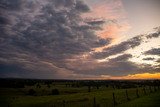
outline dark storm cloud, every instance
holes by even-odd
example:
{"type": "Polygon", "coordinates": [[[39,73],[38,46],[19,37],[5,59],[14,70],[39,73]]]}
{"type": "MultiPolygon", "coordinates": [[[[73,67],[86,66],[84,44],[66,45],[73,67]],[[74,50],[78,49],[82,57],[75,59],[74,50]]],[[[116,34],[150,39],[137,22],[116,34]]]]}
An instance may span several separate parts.
{"type": "Polygon", "coordinates": [[[123,75],[134,74],[138,73],[151,72],[149,73],[155,72],[159,72],[160,68],[160,67],[156,66],[158,67],[153,66],[149,64],[138,64],[134,62],[129,61],[130,58],[132,58],[132,55],[128,54],[124,54],[122,55],[117,57],[109,60],[105,65],[107,66],[109,63],[110,67],[106,67],[106,69],[104,70],[108,71],[107,74],[109,71],[110,75],[120,76],[123,75]],[[113,74],[111,73],[114,72],[113,74]]]}
{"type": "Polygon", "coordinates": [[[3,25],[8,23],[10,21],[5,18],[6,17],[1,16],[0,17],[0,24],[3,25]]]}
{"type": "Polygon", "coordinates": [[[57,74],[58,69],[55,69],[54,67],[54,69],[44,64],[40,64],[40,63],[35,66],[34,66],[35,64],[33,63],[33,66],[26,63],[25,66],[27,67],[22,67],[21,64],[15,63],[13,64],[0,64],[0,70],[1,68],[0,74],[0,78],[12,77],[17,78],[50,78],[50,79],[59,77],[60,75],[58,77],[58,72],[57,74]],[[37,67],[38,66],[40,67],[37,67]]]}
{"type": "MultiPolygon", "coordinates": [[[[109,56],[119,54],[124,52],[129,49],[134,48],[140,45],[142,41],[142,37],[138,36],[123,42],[117,45],[112,46],[104,49],[103,52],[93,53],[91,59],[81,59],[81,54],[92,51],[93,48],[95,48],[110,44],[112,40],[109,38],[105,39],[98,37],[95,33],[96,30],[102,30],[101,25],[106,22],[104,20],[96,19],[93,20],[89,18],[86,20],[81,17],[82,14],[90,11],[89,7],[81,0],[1,0],[0,3],[0,77],[10,77],[43,78],[64,78],[71,77],[77,74],[81,75],[85,74],[102,75],[126,75],[130,73],[137,73],[141,70],[142,71],[148,70],[153,71],[153,67],[150,65],[144,65],[143,64],[144,68],[138,68],[142,66],[127,60],[133,56],[129,54],[125,54],[112,59],[109,59],[108,62],[104,62],[98,63],[97,59],[105,58],[109,56]],[[73,61],[75,56],[79,56],[78,57],[75,62],[73,61]],[[67,62],[67,59],[72,60],[67,62]]],[[[157,37],[157,33],[148,36],[148,38],[157,37]]]]}
{"type": "Polygon", "coordinates": [[[160,48],[154,48],[145,52],[143,53],[146,55],[160,55],[160,48]]]}
{"type": "Polygon", "coordinates": [[[91,63],[95,61],[87,62],[78,62],[83,64],[80,64],[80,66],[81,67],[77,67],[78,65],[74,64],[76,65],[72,66],[72,68],[67,68],[70,69],[74,71],[79,74],[94,75],[100,76],[101,75],[119,76],[120,76],[137,73],[142,72],[138,70],[140,69],[138,64],[135,63],[127,60],[130,58],[132,58],[132,55],[130,54],[124,54],[122,55],[121,55],[115,58],[109,59],[108,61],[96,63],[91,63]],[[90,66],[91,67],[87,67],[87,70],[85,66],[86,64],[87,66],[89,62],[90,66]]]}
{"type": "Polygon", "coordinates": [[[136,63],[129,61],[128,60],[128,59],[133,57],[132,56],[131,54],[124,54],[122,55],[117,57],[109,60],[109,61],[103,64],[107,66],[105,68],[104,66],[104,71],[108,71],[106,72],[110,75],[117,76],[127,75],[133,73],[133,74],[136,73],[140,72],[137,70],[140,69],[136,63]],[[109,64],[109,66],[106,65],[109,64]]]}
{"type": "MultiPolygon", "coordinates": [[[[28,0],[0,0],[0,34],[1,32],[0,40],[1,44],[0,45],[0,60],[1,64],[6,65],[2,67],[18,68],[17,69],[21,68],[19,71],[22,69],[26,71],[34,71],[38,70],[40,72],[38,76],[45,72],[50,74],[52,70],[53,78],[58,78],[59,73],[58,71],[64,72],[67,69],[63,68],[65,58],[66,59],[72,56],[80,54],[84,52],[88,52],[92,50],[92,48],[99,47],[110,43],[110,39],[104,39],[100,38],[95,35],[93,30],[97,29],[98,30],[101,28],[99,23],[93,25],[86,23],[84,19],[81,18],[81,14],[90,11],[89,7],[81,0],[34,0],[36,1],[28,0]],[[14,65],[14,67],[11,66],[14,65]]],[[[5,69],[1,72],[5,73],[5,69]]]]}
{"type": "Polygon", "coordinates": [[[86,21],[88,24],[95,25],[100,25],[106,22],[103,20],[88,20],[86,21]]]}
{"type": "Polygon", "coordinates": [[[160,32],[156,32],[158,33],[154,33],[152,34],[147,36],[147,38],[156,38],[160,36],[160,32]]]}
{"type": "Polygon", "coordinates": [[[2,78],[3,77],[25,77],[23,76],[27,74],[26,70],[16,65],[10,65],[4,64],[0,64],[0,70],[1,68],[0,75],[1,73],[0,77],[2,78]],[[16,70],[16,74],[15,72],[16,70]]]}
{"type": "Polygon", "coordinates": [[[150,60],[148,61],[153,60],[156,58],[149,57],[147,58],[143,58],[143,60],[150,60]]]}
{"type": "Polygon", "coordinates": [[[159,65],[155,66],[153,66],[149,64],[138,64],[134,62],[129,61],[129,59],[133,57],[131,54],[123,54],[115,58],[109,59],[108,60],[104,62],[94,63],[94,60],[92,60],[88,62],[82,61],[77,62],[79,63],[73,62],[73,64],[68,69],[75,71],[75,73],[79,74],[88,75],[94,75],[99,76],[103,75],[116,76],[125,76],[131,74],[144,73],[148,72],[152,73],[155,72],[159,72],[160,70],[160,69],[159,65]],[[86,65],[91,65],[87,67],[86,66],[86,65]]]}
{"type": "MultiPolygon", "coordinates": [[[[76,53],[88,51],[93,47],[97,47],[96,44],[99,46],[102,44],[97,42],[102,40],[98,38],[90,31],[96,28],[94,26],[80,25],[78,24],[83,22],[83,21],[80,16],[81,13],[89,11],[89,9],[87,5],[85,5],[82,1],[68,0],[70,1],[62,0],[54,0],[49,2],[45,5],[41,4],[36,6],[37,7],[33,7],[31,6],[33,5],[28,5],[32,7],[26,7],[23,8],[25,12],[29,9],[31,10],[36,8],[39,9],[40,14],[34,16],[34,13],[31,13],[34,17],[33,21],[31,22],[26,18],[31,18],[30,17],[25,15],[29,15],[28,13],[24,14],[22,14],[14,26],[15,27],[10,30],[14,30],[17,36],[17,32],[21,34],[22,41],[20,41],[12,40],[12,43],[18,46],[29,49],[34,50],[40,51],[42,47],[48,47],[51,51],[51,49],[57,52],[58,53],[63,53],[61,52],[73,54],[71,53],[76,53]],[[39,50],[35,47],[38,46],[39,50]],[[27,29],[22,29],[25,28],[27,29]],[[78,28],[80,29],[75,29],[78,28]]],[[[7,6],[10,7],[10,5],[15,5],[15,1],[14,3],[10,2],[7,6]]],[[[25,6],[29,6],[26,4],[31,4],[31,1],[27,1],[25,6]]],[[[16,13],[14,17],[18,17],[16,13]]],[[[17,6],[21,5],[18,2],[17,6]]],[[[36,2],[40,1],[42,0],[36,0],[38,1],[36,2]]]]}
{"type": "Polygon", "coordinates": [[[155,27],[157,28],[153,28],[157,31],[154,33],[152,33],[146,36],[148,39],[155,38],[156,38],[160,37],[160,27],[155,27]]]}
{"type": "Polygon", "coordinates": [[[90,10],[88,6],[82,1],[81,0],[77,0],[77,4],[75,8],[77,10],[81,12],[88,12],[90,10]]]}
{"type": "Polygon", "coordinates": [[[0,3],[0,8],[3,9],[12,10],[10,11],[15,10],[19,10],[22,5],[23,0],[1,0],[0,3]]]}
{"type": "MultiPolygon", "coordinates": [[[[144,42],[144,39],[147,39],[158,38],[160,34],[160,28],[158,27],[156,27],[154,32],[152,33],[140,35],[134,37],[130,39],[120,43],[116,45],[114,45],[110,47],[103,49],[103,51],[101,52],[96,52],[92,54],[92,57],[98,59],[102,59],[110,56],[113,55],[119,54],[124,52],[128,50],[136,47],[140,45],[144,42]]],[[[156,54],[157,51],[157,55],[158,53],[159,55],[158,51],[159,52],[158,50],[154,50],[152,51],[156,51],[155,54],[156,54]]]]}
{"type": "Polygon", "coordinates": [[[122,55],[117,57],[109,60],[109,61],[114,62],[121,62],[126,61],[130,58],[132,58],[132,55],[130,54],[124,54],[122,55]]]}
{"type": "Polygon", "coordinates": [[[126,41],[120,43],[120,44],[109,47],[104,49],[103,52],[98,52],[93,54],[94,59],[95,58],[102,59],[112,55],[117,55],[115,54],[121,53],[131,48],[135,48],[135,47],[140,45],[142,41],[142,40],[141,36],[136,36],[138,37],[134,37],[126,41]]]}

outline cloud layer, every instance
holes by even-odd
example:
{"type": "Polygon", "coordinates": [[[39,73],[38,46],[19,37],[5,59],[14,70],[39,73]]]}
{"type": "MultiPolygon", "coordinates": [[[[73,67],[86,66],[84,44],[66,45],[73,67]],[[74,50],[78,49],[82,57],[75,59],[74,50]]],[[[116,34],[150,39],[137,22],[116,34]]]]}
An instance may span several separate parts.
{"type": "MultiPolygon", "coordinates": [[[[112,76],[121,76],[138,73],[145,72],[152,72],[150,71],[158,72],[160,71],[158,66],[148,65],[145,64],[141,65],[129,60],[134,57],[132,54],[126,53],[127,50],[136,48],[142,44],[145,37],[149,40],[155,38],[159,38],[160,33],[157,27],[156,32],[145,35],[139,35],[127,40],[122,41],[121,43],[104,48],[101,52],[95,52],[94,49],[99,48],[106,46],[110,44],[112,40],[108,37],[103,37],[99,36],[96,32],[102,30],[102,25],[107,24],[106,19],[93,17],[84,18],[82,14],[92,11],[86,3],[82,0],[15,0],[1,0],[0,3],[0,70],[0,77],[9,77],[32,78],[68,78],[72,79],[81,78],[98,78],[103,75],[112,76]],[[116,57],[112,58],[109,57],[116,55],[116,57]],[[107,59],[108,60],[101,61],[99,60],[107,59]]],[[[154,48],[143,53],[146,55],[159,55],[159,48],[154,48]]],[[[143,60],[151,60],[151,58],[145,59],[143,60]]]]}
{"type": "MultiPolygon", "coordinates": [[[[63,66],[63,60],[72,56],[75,55],[91,51],[92,48],[99,47],[109,43],[109,41],[98,37],[95,35],[93,30],[100,29],[100,24],[96,21],[90,21],[86,22],[85,20],[81,18],[81,14],[90,11],[89,7],[82,1],[78,0],[46,0],[48,1],[38,0],[33,1],[31,0],[17,0],[13,1],[9,0],[1,0],[0,3],[1,16],[0,19],[0,28],[1,34],[0,41],[1,39],[0,52],[1,58],[0,62],[7,64],[16,64],[20,67],[24,68],[28,70],[38,67],[39,71],[38,63],[41,65],[43,60],[51,61],[55,67],[51,66],[55,69],[52,69],[45,67],[44,68],[55,71],[60,67],[63,66]],[[32,67],[30,64],[33,63],[32,67]],[[23,63],[21,64],[18,63],[23,63]]],[[[2,70],[3,73],[6,70],[2,70]]],[[[104,23],[103,21],[100,23],[104,23]]]]}

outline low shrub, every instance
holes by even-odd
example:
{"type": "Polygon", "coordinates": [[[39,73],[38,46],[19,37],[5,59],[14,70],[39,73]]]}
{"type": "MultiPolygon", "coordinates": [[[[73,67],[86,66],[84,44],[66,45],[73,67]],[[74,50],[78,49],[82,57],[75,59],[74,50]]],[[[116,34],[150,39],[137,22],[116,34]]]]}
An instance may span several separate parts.
{"type": "Polygon", "coordinates": [[[52,89],[52,93],[50,94],[55,95],[59,95],[59,90],[57,89],[52,89]]]}

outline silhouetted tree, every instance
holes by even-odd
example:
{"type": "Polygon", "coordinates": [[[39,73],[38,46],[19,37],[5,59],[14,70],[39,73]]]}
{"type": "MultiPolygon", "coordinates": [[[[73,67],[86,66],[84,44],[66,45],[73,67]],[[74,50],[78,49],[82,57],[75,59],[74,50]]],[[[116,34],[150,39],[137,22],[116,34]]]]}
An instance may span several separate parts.
{"type": "Polygon", "coordinates": [[[33,89],[31,89],[28,91],[28,95],[35,95],[36,93],[37,92],[33,89]]]}
{"type": "Polygon", "coordinates": [[[52,89],[52,95],[59,95],[59,90],[57,89],[52,89]]]}
{"type": "Polygon", "coordinates": [[[50,88],[51,87],[50,84],[47,84],[47,87],[50,88]]]}
{"type": "Polygon", "coordinates": [[[38,88],[41,88],[41,85],[39,83],[35,86],[38,88]]]}

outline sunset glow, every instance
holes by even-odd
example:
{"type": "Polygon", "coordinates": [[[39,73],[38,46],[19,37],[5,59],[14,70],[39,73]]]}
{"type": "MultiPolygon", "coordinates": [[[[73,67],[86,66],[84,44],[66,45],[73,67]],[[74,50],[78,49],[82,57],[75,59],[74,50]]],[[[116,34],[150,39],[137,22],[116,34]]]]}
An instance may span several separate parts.
{"type": "Polygon", "coordinates": [[[129,75],[125,77],[123,77],[121,78],[128,79],[160,79],[160,73],[152,73],[154,74],[148,73],[145,73],[141,74],[129,75]]]}

